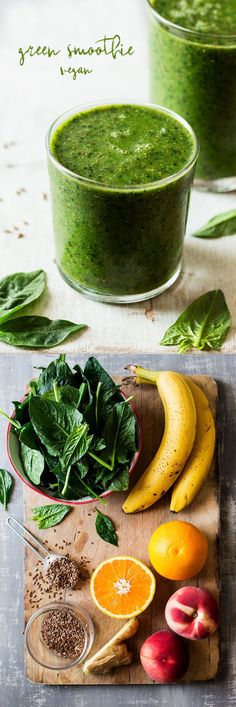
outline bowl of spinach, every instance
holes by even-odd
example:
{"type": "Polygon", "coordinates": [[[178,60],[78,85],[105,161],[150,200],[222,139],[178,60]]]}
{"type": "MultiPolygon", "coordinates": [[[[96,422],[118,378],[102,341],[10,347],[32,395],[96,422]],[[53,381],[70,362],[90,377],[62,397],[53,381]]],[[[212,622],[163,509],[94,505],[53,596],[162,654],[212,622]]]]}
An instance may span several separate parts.
{"type": "Polygon", "coordinates": [[[81,504],[90,503],[101,497],[106,497],[114,491],[126,491],[129,485],[129,477],[137,462],[141,448],[142,437],[139,417],[132,401],[120,389],[95,357],[89,357],[83,370],[78,364],[71,369],[65,359],[65,355],[60,355],[58,359],[51,361],[47,368],[42,368],[38,379],[30,382],[25,396],[19,401],[13,402],[15,408],[9,423],[7,434],[7,447],[9,459],[14,469],[23,482],[39,493],[60,503],[81,504]]]}

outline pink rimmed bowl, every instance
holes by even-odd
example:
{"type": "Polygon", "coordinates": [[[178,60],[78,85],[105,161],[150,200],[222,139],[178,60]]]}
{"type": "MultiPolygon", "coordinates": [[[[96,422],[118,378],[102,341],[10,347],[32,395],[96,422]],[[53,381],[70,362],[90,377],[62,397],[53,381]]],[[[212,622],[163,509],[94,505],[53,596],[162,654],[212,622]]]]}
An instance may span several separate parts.
{"type": "MultiPolygon", "coordinates": [[[[59,503],[71,505],[82,505],[96,502],[99,500],[90,496],[87,496],[82,499],[71,500],[58,498],[46,491],[41,486],[37,486],[32,483],[25,473],[23,467],[20,457],[20,451],[18,438],[14,432],[13,426],[9,422],[7,429],[6,443],[7,447],[7,452],[10,463],[18,477],[30,488],[40,495],[45,497],[52,501],[59,503]]],[[[142,430],[140,417],[134,402],[129,402],[135,415],[138,440],[138,448],[133,457],[129,470],[129,475],[134,471],[140,455],[142,446],[142,430]]],[[[100,498],[105,498],[114,493],[111,489],[101,494],[100,498]]],[[[121,389],[121,393],[124,398],[128,397],[121,389]]],[[[12,418],[13,420],[16,414],[13,411],[12,418]]],[[[25,396],[19,401],[23,402],[25,396]]]]}

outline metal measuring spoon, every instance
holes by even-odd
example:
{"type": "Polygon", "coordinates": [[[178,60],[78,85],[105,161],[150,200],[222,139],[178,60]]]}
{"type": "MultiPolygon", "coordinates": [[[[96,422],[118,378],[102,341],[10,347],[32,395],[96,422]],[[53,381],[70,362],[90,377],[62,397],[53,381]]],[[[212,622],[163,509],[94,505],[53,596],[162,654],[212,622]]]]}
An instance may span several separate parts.
{"type": "Polygon", "coordinates": [[[40,559],[43,563],[46,572],[50,565],[57,560],[66,557],[63,555],[54,553],[50,553],[42,543],[26,528],[22,525],[13,517],[9,516],[6,520],[7,524],[14,533],[35,553],[40,559]],[[34,546],[28,539],[24,536],[29,536],[34,543],[34,546]]]}

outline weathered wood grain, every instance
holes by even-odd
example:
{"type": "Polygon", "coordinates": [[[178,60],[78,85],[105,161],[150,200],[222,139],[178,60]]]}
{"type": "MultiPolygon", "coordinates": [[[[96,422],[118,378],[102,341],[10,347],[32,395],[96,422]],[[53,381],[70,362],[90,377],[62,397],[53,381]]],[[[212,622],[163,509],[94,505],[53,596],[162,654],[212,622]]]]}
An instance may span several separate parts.
{"type": "MultiPolygon", "coordinates": [[[[66,703],[72,707],[111,707],[171,707],[190,707],[194,702],[194,707],[236,707],[236,667],[235,663],[236,647],[235,585],[236,579],[236,487],[235,483],[236,471],[236,355],[205,354],[178,356],[165,351],[160,355],[119,355],[115,357],[110,354],[99,356],[101,363],[114,375],[116,371],[122,376],[124,366],[133,359],[145,367],[180,370],[185,373],[206,374],[215,378],[218,385],[218,432],[219,472],[221,483],[221,542],[220,546],[221,562],[221,605],[222,609],[220,674],[216,680],[186,685],[180,683],[174,686],[149,685],[137,686],[128,685],[110,686],[52,686],[32,683],[26,679],[23,662],[24,628],[22,600],[23,596],[23,549],[14,535],[10,533],[5,523],[6,516],[0,509],[0,535],[1,543],[0,588],[1,603],[0,614],[0,677],[1,703],[6,707],[63,707],[66,703]]],[[[28,354],[19,351],[16,357],[15,353],[0,354],[0,393],[1,407],[10,412],[12,408],[10,401],[22,395],[22,384],[34,375],[33,366],[47,365],[53,356],[40,353],[28,354]]],[[[13,496],[8,511],[22,522],[22,486],[16,478],[13,496]]],[[[0,429],[1,466],[10,469],[6,453],[5,439],[7,423],[2,420],[0,429]]],[[[82,366],[87,356],[79,354],[68,355],[68,360],[71,365],[77,360],[82,366]]]]}
{"type": "MultiPolygon", "coordinates": [[[[115,522],[119,538],[119,549],[105,543],[98,537],[95,528],[95,503],[73,509],[63,522],[54,529],[36,532],[42,541],[46,540],[52,551],[63,546],[78,563],[84,555],[89,561],[85,580],[78,591],[64,591],[64,599],[72,604],[85,606],[89,611],[93,619],[95,627],[95,639],[91,655],[116,633],[122,622],[103,615],[94,605],[90,597],[89,578],[93,569],[105,558],[119,554],[136,556],[143,561],[149,564],[147,549],[149,537],[158,525],[176,517],[193,523],[206,533],[209,543],[209,554],[207,564],[198,577],[188,582],[172,582],[157,576],[157,590],[153,603],[140,618],[140,626],[138,634],[132,642],[134,649],[134,660],[131,666],[113,670],[110,674],[103,676],[84,676],[80,666],[59,672],[43,669],[26,653],[26,675],[32,681],[53,684],[127,684],[151,684],[150,680],[141,668],[138,656],[140,647],[144,639],[156,630],[165,627],[164,612],[167,599],[181,585],[189,584],[207,587],[218,597],[219,591],[218,541],[219,525],[218,480],[216,464],[213,466],[206,483],[192,505],[177,516],[169,512],[169,496],[164,498],[145,512],[126,516],[121,507],[126,494],[113,494],[108,500],[105,511],[115,522]],[[65,540],[72,543],[70,547],[64,546],[65,540]]],[[[155,386],[141,386],[137,389],[130,385],[127,388],[127,395],[133,394],[135,404],[140,414],[143,431],[143,448],[138,467],[134,473],[135,480],[152,458],[160,442],[163,429],[163,408],[155,386]]],[[[218,631],[207,640],[199,642],[190,642],[190,667],[183,680],[187,682],[211,679],[217,675],[219,659],[219,636],[218,631]]],[[[48,592],[38,599],[37,587],[31,581],[37,567],[35,557],[27,548],[25,560],[25,617],[27,621],[32,612],[29,600],[30,592],[35,591],[35,603],[39,606],[49,603],[48,592]]],[[[45,499],[25,486],[24,491],[25,513],[25,525],[35,533],[36,525],[31,520],[33,506],[45,503],[45,499]]],[[[201,385],[209,400],[214,416],[216,415],[217,386],[212,378],[199,376],[193,378],[201,385]]]]}

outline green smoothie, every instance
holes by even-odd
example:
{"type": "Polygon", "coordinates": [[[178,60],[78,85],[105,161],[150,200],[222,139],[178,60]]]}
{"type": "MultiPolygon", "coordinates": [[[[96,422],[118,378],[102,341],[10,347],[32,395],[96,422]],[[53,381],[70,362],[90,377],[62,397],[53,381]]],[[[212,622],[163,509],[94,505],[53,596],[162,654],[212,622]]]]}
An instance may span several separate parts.
{"type": "Polygon", "coordinates": [[[201,179],[215,180],[235,176],[236,170],[236,0],[164,0],[148,0],[151,7],[149,15],[150,21],[151,88],[152,99],[177,112],[190,122],[200,142],[200,152],[196,175],[201,179]]]}
{"type": "Polygon", "coordinates": [[[150,292],[162,291],[174,281],[179,273],[188,206],[189,193],[192,181],[197,152],[195,137],[188,125],[167,111],[149,106],[123,104],[108,106],[100,106],[69,115],[53,125],[49,135],[49,166],[57,263],[62,274],[71,285],[91,296],[109,301],[130,301],[150,296],[150,292]]]}

